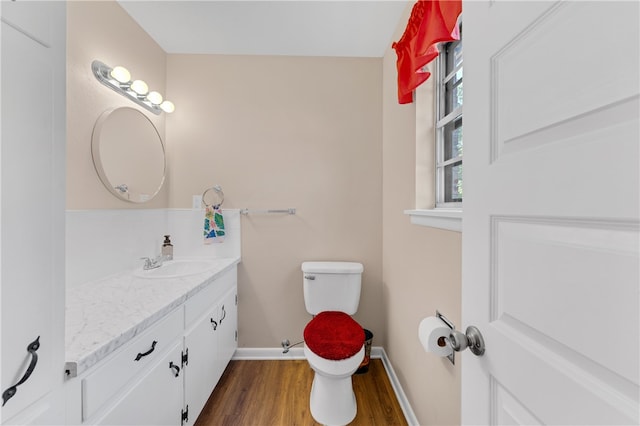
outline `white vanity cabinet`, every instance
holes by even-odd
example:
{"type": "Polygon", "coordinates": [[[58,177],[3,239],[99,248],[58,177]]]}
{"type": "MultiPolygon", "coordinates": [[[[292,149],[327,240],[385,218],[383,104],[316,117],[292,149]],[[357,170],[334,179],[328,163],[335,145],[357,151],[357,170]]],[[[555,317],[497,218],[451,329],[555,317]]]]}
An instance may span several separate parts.
{"type": "Polygon", "coordinates": [[[188,348],[188,363],[185,367],[185,403],[189,405],[189,419],[193,423],[207,401],[208,397],[223,373],[237,346],[237,285],[232,281],[235,277],[228,275],[223,277],[220,287],[211,288],[209,292],[185,306],[187,322],[187,329],[185,335],[185,348],[188,348]],[[206,305],[210,309],[202,309],[206,305]],[[205,300],[212,303],[204,304],[205,300]]]}
{"type": "Polygon", "coordinates": [[[237,288],[234,286],[222,299],[220,307],[218,330],[219,331],[218,340],[218,354],[217,358],[220,364],[219,373],[216,382],[220,377],[229,361],[234,354],[237,347],[237,342],[238,338],[237,331],[238,318],[237,313],[237,288]]]}
{"type": "Polygon", "coordinates": [[[64,344],[64,261],[65,221],[64,213],[65,159],[65,87],[66,9],[65,2],[2,1],[0,7],[1,21],[0,156],[0,202],[1,206],[0,241],[0,296],[1,306],[0,377],[3,406],[0,410],[0,423],[53,424],[64,421],[63,386],[64,344]]]}
{"type": "Polygon", "coordinates": [[[144,370],[144,374],[137,382],[135,386],[125,393],[117,396],[115,405],[96,423],[102,425],[173,425],[180,424],[183,410],[182,399],[182,371],[179,366],[181,362],[182,348],[181,342],[176,342],[170,349],[166,355],[161,357],[159,361],[144,370]]]}
{"type": "Polygon", "coordinates": [[[151,326],[78,377],[82,403],[80,403],[82,424],[127,425],[188,425],[194,423],[232,356],[237,346],[237,274],[235,264],[151,326]]]}
{"type": "MultiPolygon", "coordinates": [[[[84,421],[97,418],[98,423],[103,416],[107,419],[122,418],[124,422],[119,424],[134,424],[125,414],[117,414],[128,406],[116,403],[114,408],[109,408],[109,414],[105,416],[103,407],[110,407],[125,394],[134,394],[147,391],[150,397],[172,393],[171,387],[180,388],[180,384],[174,380],[169,382],[168,386],[147,389],[147,383],[156,381],[160,379],[148,379],[152,372],[156,370],[155,365],[166,353],[170,349],[178,345],[181,341],[183,330],[183,313],[182,308],[178,308],[130,342],[115,352],[109,357],[101,362],[82,378],[82,415],[84,421]]],[[[165,371],[157,371],[156,375],[171,377],[167,360],[165,371]]],[[[181,355],[180,351],[172,361],[181,368],[181,355]]]]}

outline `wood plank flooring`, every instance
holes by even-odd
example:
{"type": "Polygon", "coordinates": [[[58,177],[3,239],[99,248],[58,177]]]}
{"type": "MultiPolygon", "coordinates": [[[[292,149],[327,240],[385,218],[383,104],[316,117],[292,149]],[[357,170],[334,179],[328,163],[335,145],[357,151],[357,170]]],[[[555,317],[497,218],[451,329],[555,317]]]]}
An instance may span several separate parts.
{"type": "MultiPolygon", "coordinates": [[[[313,419],[309,410],[309,397],[313,375],[313,371],[306,360],[275,360],[243,361],[231,361],[196,422],[194,426],[262,426],[319,425],[313,419]]],[[[381,359],[372,359],[367,373],[353,376],[353,384],[358,407],[357,416],[350,425],[356,426],[365,425],[376,426],[407,425],[406,421],[384,368],[381,359]]]]}

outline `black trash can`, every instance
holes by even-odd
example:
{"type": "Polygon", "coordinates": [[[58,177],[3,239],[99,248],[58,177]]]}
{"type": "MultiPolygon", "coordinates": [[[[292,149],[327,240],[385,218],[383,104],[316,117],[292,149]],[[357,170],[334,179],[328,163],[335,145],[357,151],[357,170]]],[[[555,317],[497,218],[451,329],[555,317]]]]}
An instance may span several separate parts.
{"type": "Polygon", "coordinates": [[[369,368],[371,349],[372,344],[373,334],[370,330],[363,329],[365,334],[365,354],[363,360],[360,365],[355,374],[362,374],[368,372],[369,368]]]}

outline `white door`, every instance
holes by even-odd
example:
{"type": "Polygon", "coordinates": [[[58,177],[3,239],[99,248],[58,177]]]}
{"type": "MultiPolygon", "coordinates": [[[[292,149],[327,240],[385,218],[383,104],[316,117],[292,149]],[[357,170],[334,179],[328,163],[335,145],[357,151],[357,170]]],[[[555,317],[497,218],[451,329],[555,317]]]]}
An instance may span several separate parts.
{"type": "Polygon", "coordinates": [[[218,338],[219,343],[218,356],[220,364],[220,368],[218,380],[224,371],[227,365],[233,356],[237,347],[237,288],[235,285],[224,295],[220,308],[220,334],[218,338]]]}
{"type": "Polygon", "coordinates": [[[65,106],[65,64],[66,10],[63,2],[19,2],[2,2],[1,45],[1,77],[0,214],[1,354],[1,390],[4,404],[1,410],[1,423],[57,423],[63,421],[64,407],[61,390],[64,372],[64,207],[65,106]],[[33,356],[26,348],[38,338],[39,345],[33,356]]]}
{"type": "Polygon", "coordinates": [[[184,371],[180,368],[182,348],[182,341],[174,345],[164,357],[153,366],[149,368],[145,376],[139,380],[133,388],[122,396],[112,409],[95,423],[99,425],[148,425],[152,426],[169,425],[180,425],[182,418],[183,383],[184,371]]]}
{"type": "Polygon", "coordinates": [[[220,328],[219,319],[220,306],[216,305],[184,336],[184,347],[188,352],[188,363],[184,367],[184,405],[189,407],[189,418],[192,425],[203,408],[220,376],[217,358],[220,328]]]}
{"type": "Polygon", "coordinates": [[[639,362],[639,149],[640,11],[638,2],[548,2],[468,1],[463,4],[465,177],[463,245],[463,326],[476,325],[485,337],[486,353],[478,358],[466,350],[462,360],[462,421],[466,424],[639,424],[639,362]]]}

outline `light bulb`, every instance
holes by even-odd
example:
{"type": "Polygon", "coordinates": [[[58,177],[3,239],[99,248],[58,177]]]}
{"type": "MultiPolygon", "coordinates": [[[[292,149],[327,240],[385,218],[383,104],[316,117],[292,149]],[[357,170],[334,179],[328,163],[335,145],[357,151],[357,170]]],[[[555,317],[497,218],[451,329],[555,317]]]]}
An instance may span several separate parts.
{"type": "Polygon", "coordinates": [[[120,83],[126,83],[130,81],[131,77],[131,75],[129,71],[125,68],[121,66],[117,66],[110,71],[110,76],[120,83]]]}
{"type": "Polygon", "coordinates": [[[165,100],[160,106],[161,109],[167,113],[171,113],[175,111],[175,107],[173,103],[171,101],[165,100]]]}
{"type": "Polygon", "coordinates": [[[148,85],[142,80],[136,80],[131,83],[131,84],[130,88],[137,94],[143,96],[148,93],[148,85]]]}
{"type": "Polygon", "coordinates": [[[162,95],[155,91],[153,91],[148,93],[147,98],[151,103],[155,105],[159,105],[162,103],[163,99],[162,95]]]}

